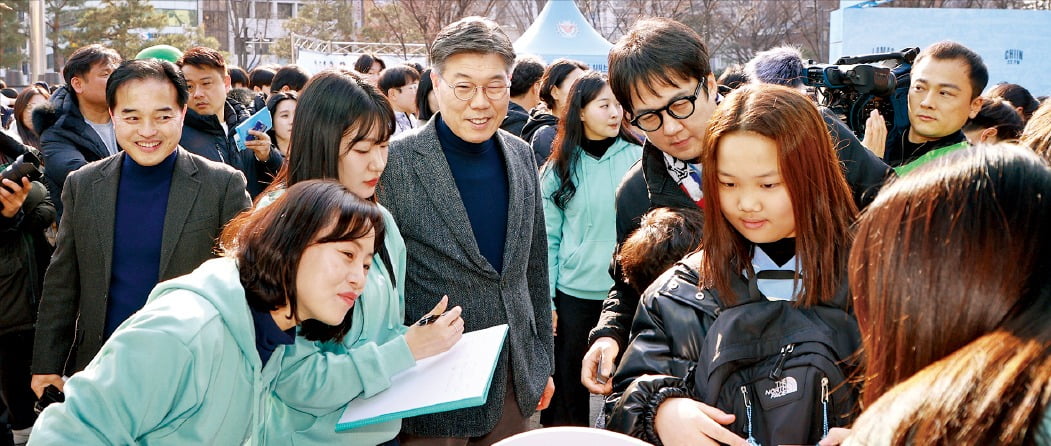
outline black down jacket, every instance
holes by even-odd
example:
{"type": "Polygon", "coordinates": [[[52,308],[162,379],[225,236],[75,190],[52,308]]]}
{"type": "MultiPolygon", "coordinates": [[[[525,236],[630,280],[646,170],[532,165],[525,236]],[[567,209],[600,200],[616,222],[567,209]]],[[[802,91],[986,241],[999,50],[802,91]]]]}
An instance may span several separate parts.
{"type": "MultiPolygon", "coordinates": [[[[691,393],[692,382],[683,382],[699,360],[707,336],[721,309],[721,304],[712,290],[698,289],[699,277],[697,272],[702,254],[696,253],[685,258],[663,274],[643,294],[631,328],[631,340],[613,377],[613,393],[607,398],[604,411],[608,416],[605,428],[659,444],[659,439],[653,430],[653,419],[657,408],[665,399],[675,397],[697,397],[691,393]]],[[[744,297],[736,306],[766,298],[751,292],[748,281],[741,275],[730,283],[735,295],[744,297]]],[[[849,301],[848,287],[843,283],[830,303],[844,309],[849,301]]]]}

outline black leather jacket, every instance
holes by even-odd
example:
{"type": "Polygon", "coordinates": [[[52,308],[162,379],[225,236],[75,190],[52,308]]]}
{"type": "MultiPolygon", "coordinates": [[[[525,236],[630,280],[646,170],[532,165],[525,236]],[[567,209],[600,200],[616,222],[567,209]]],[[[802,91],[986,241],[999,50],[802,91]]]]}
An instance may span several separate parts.
{"type": "Polygon", "coordinates": [[[686,392],[673,393],[673,389],[686,388],[682,380],[695,365],[709,328],[720,311],[720,305],[713,293],[698,289],[699,277],[697,271],[701,254],[693,254],[677,263],[654,282],[644,293],[631,327],[632,339],[626,348],[613,379],[613,392],[606,400],[605,411],[608,416],[606,428],[654,443],[660,443],[652,429],[652,418],[656,408],[667,396],[688,397],[686,392]]]}
{"type": "MultiPolygon", "coordinates": [[[[676,397],[696,398],[691,374],[700,354],[709,330],[720,312],[720,301],[709,289],[698,289],[699,277],[697,272],[701,254],[695,253],[683,259],[657,279],[643,294],[631,328],[632,337],[613,378],[613,393],[607,398],[604,408],[607,429],[640,438],[657,445],[662,444],[652,428],[656,410],[665,399],[676,397]]],[[[753,302],[764,297],[752,293],[747,279],[739,275],[730,285],[735,295],[743,297],[736,305],[753,302]]],[[[847,283],[842,283],[831,302],[835,307],[848,308],[850,298],[847,283]]]]}

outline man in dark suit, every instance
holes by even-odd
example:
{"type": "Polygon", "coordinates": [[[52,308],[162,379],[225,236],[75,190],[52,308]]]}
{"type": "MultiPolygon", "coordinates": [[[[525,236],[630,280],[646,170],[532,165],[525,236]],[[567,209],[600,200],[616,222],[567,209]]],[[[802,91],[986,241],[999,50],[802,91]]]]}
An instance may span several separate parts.
{"type": "Polygon", "coordinates": [[[378,198],[391,212],[404,235],[408,260],[405,289],[407,316],[429,312],[435,298],[447,293],[450,306],[462,306],[467,332],[509,323],[508,339],[498,362],[485,405],[403,420],[402,445],[453,445],[488,444],[528,429],[528,417],[546,406],[553,388],[553,344],[552,311],[548,291],[546,233],[536,167],[529,145],[499,128],[508,108],[511,69],[515,56],[510,40],[493,21],[478,17],[467,17],[440,30],[431,48],[432,80],[440,112],[425,125],[406,132],[391,142],[387,168],[381,177],[378,198]]]}
{"type": "Polygon", "coordinates": [[[112,331],[144,304],[149,292],[157,282],[188,273],[212,256],[215,241],[225,223],[250,205],[243,175],[231,167],[196,156],[179,147],[188,94],[185,81],[173,63],[155,60],[137,60],[124,63],[110,75],[105,94],[118,144],[124,151],[85,166],[68,176],[62,194],[66,214],[60,223],[55,254],[46,273],[34,347],[32,388],[39,397],[49,384],[63,389],[61,375],[79,372],[90,362],[112,331]]]}

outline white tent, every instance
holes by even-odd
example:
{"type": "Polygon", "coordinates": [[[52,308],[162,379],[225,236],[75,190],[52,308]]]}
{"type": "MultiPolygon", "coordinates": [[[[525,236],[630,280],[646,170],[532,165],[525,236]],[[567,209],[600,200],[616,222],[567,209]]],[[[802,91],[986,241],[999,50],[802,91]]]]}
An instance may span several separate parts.
{"type": "Polygon", "coordinates": [[[549,63],[558,58],[567,58],[581,61],[591,66],[595,70],[607,72],[608,53],[612,45],[595,30],[586,20],[573,0],[549,0],[534,22],[513,44],[517,55],[534,55],[549,63]]]}

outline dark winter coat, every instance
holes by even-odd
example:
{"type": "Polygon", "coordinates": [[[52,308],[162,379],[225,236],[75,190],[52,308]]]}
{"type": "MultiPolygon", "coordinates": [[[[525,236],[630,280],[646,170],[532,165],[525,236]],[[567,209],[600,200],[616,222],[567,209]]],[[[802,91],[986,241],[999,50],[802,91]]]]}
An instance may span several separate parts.
{"type": "Polygon", "coordinates": [[[557,128],[559,121],[558,117],[545,110],[537,108],[530,112],[528,120],[522,129],[521,136],[523,140],[530,144],[533,150],[537,166],[541,166],[547,159],[551,152],[554,137],[557,132],[557,128]]]}
{"type": "Polygon", "coordinates": [[[501,125],[501,129],[513,134],[518,137],[522,137],[523,130],[525,125],[529,119],[529,114],[527,110],[520,105],[514,102],[510,102],[506,116],[501,125]]]}
{"type": "Polygon", "coordinates": [[[56,211],[45,186],[39,182],[33,182],[29,193],[20,211],[13,218],[6,218],[0,214],[0,336],[13,332],[33,329],[37,306],[41,296],[44,272],[50,259],[51,247],[47,242],[44,232],[56,218],[56,211]]]}
{"type": "Polygon", "coordinates": [[[70,173],[91,162],[105,158],[110,155],[105,144],[94,130],[85,120],[79,108],[75,92],[68,86],[62,86],[52,95],[49,104],[35,109],[32,116],[34,127],[40,135],[40,148],[43,155],[43,161],[47,167],[45,175],[45,181],[59,216],[62,214],[62,204],[59,198],[66,178],[70,173]]]}
{"type": "Polygon", "coordinates": [[[225,133],[216,115],[202,116],[193,110],[187,109],[180,145],[188,151],[216,162],[223,162],[239,170],[245,175],[248,192],[253,199],[266,188],[277,174],[283,163],[283,158],[276,148],[271,147],[270,156],[266,162],[257,160],[252,150],[238,150],[234,137],[236,126],[249,118],[248,110],[238,102],[227,99],[225,106],[225,121],[230,133],[225,133]]]}
{"type": "MultiPolygon", "coordinates": [[[[721,310],[720,300],[711,289],[698,289],[699,277],[697,272],[702,254],[696,253],[687,257],[668,270],[645,291],[631,327],[632,338],[613,377],[613,394],[607,398],[605,410],[609,417],[605,428],[660,444],[652,425],[657,409],[664,399],[672,397],[697,397],[691,389],[692,385],[683,380],[697,363],[709,331],[721,310]]],[[[747,279],[738,275],[730,284],[734,294],[743,299],[734,306],[760,301],[765,298],[753,292],[747,279]]],[[[848,285],[843,281],[828,305],[844,309],[849,305],[848,285]]],[[[848,352],[856,349],[860,340],[855,332],[855,337],[844,336],[848,352]]]]}

